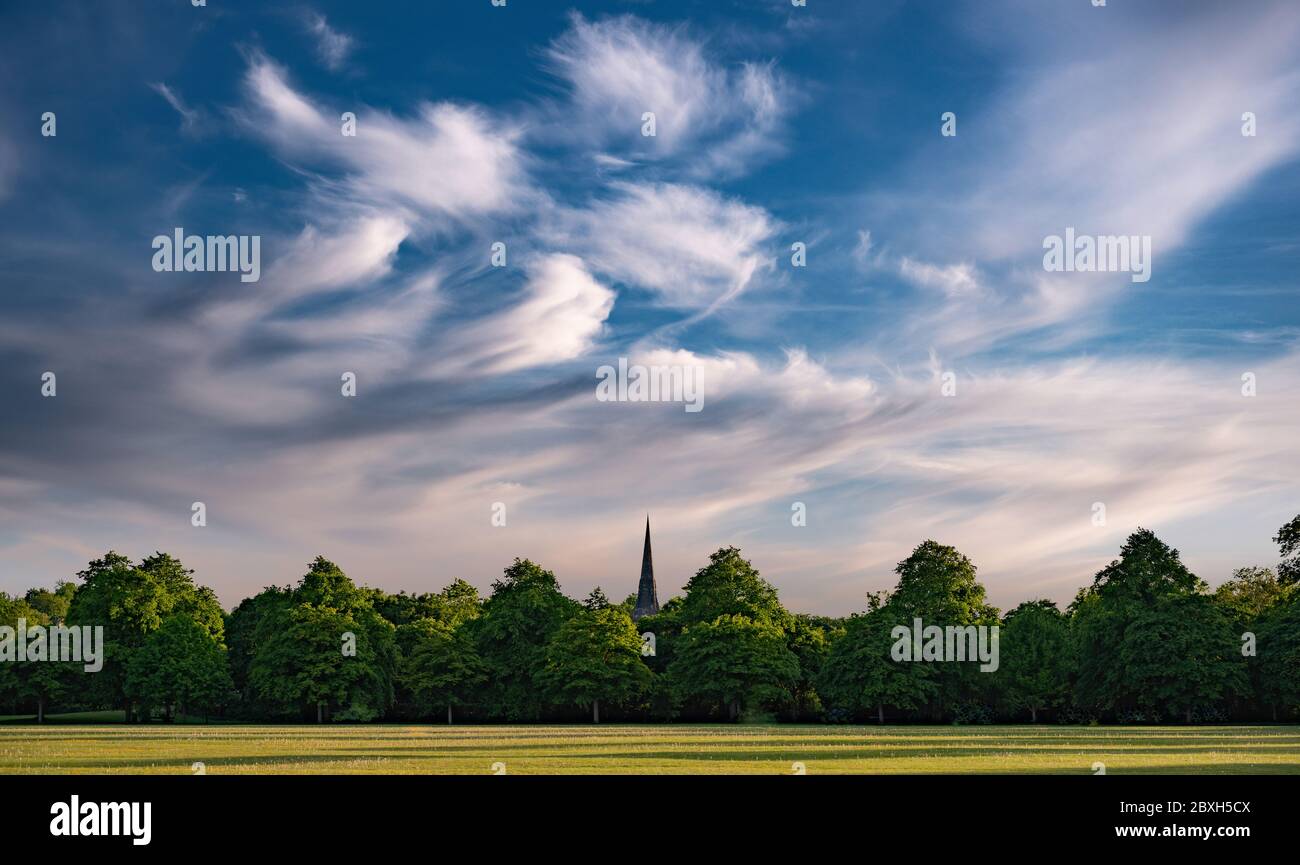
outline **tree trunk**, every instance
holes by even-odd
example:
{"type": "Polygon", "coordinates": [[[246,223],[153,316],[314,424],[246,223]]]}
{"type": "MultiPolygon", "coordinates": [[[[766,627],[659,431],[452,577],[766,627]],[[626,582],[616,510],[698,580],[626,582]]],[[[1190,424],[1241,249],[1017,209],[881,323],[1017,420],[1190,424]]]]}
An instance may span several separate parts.
{"type": "Polygon", "coordinates": [[[596,724],[600,723],[599,708],[599,700],[593,700],[593,723],[596,724]]]}
{"type": "Polygon", "coordinates": [[[317,706],[317,723],[323,723],[323,704],[318,701],[317,706]]]}
{"type": "Polygon", "coordinates": [[[1037,724],[1037,708],[1031,708],[1031,723],[1037,724]]]}
{"type": "Polygon", "coordinates": [[[739,701],[737,700],[731,700],[729,707],[729,718],[732,720],[738,720],[740,712],[739,701]]]}
{"type": "Polygon", "coordinates": [[[1191,724],[1192,722],[1192,712],[1191,708],[1188,708],[1185,713],[1186,723],[1191,724]]]}
{"type": "Polygon", "coordinates": [[[447,707],[447,721],[448,725],[453,725],[453,706],[449,703],[447,707]]]}
{"type": "Polygon", "coordinates": [[[44,724],[45,707],[46,699],[43,695],[38,698],[38,724],[44,724]]]}
{"type": "Polygon", "coordinates": [[[884,721],[883,704],[878,702],[877,711],[878,725],[883,725],[884,721]]]}

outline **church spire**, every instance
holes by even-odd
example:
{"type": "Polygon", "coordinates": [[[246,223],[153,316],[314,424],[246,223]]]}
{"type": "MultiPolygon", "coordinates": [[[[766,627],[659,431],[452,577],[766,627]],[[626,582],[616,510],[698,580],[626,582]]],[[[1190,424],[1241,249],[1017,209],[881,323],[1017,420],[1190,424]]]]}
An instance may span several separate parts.
{"type": "Polygon", "coordinates": [[[645,616],[658,614],[660,608],[657,598],[657,591],[654,577],[651,548],[649,515],[647,515],[645,540],[640,580],[636,604],[632,616],[634,620],[638,620],[645,616]]]}

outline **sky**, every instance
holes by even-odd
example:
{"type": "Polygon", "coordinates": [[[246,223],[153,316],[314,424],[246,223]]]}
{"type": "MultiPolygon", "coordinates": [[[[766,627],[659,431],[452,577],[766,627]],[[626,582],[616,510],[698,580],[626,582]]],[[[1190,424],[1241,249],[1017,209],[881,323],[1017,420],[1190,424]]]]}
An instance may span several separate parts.
{"type": "Polygon", "coordinates": [[[1276,563],[1272,535],[1300,509],[1300,10],[1292,1],[974,0],[967,2],[715,0],[352,2],[46,2],[0,10],[0,591],[54,584],[112,548],[137,559],[161,549],[181,558],[229,607],[266,585],[294,583],[319,553],[364,585],[432,592],[459,576],[485,591],[516,556],[540,562],[577,598],[599,583],[612,599],[636,592],[646,514],[650,515],[660,600],[673,596],[719,546],[738,545],[793,611],[841,615],[865,608],[865,594],[894,585],[893,566],[929,537],[972,558],[991,601],[1005,609],[1040,596],[1067,604],[1139,526],[1154,530],[1213,586],[1238,567],[1276,563]],[[1051,272],[1044,267],[1044,240],[1066,232],[1151,238],[1149,280],[1123,272],[1051,272]],[[154,237],[184,234],[259,237],[260,276],[154,270],[154,237]],[[704,406],[599,399],[599,369],[620,361],[699,371],[704,406]]]}

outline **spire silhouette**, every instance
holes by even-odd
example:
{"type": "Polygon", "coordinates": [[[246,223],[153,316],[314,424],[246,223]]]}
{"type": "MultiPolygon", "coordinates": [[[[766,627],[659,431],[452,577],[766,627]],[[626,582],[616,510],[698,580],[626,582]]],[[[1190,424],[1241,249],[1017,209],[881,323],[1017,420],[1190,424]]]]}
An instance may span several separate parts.
{"type": "Polygon", "coordinates": [[[658,614],[660,608],[657,598],[657,590],[654,577],[652,559],[649,516],[647,514],[646,530],[640,579],[636,604],[632,616],[635,622],[645,616],[658,614]]]}

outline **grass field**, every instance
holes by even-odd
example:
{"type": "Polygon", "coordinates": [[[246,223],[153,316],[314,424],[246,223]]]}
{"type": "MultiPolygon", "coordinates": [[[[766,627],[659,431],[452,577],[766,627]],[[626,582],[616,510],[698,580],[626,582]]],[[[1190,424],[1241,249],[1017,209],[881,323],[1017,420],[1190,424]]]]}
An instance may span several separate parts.
{"type": "Polygon", "coordinates": [[[1095,761],[1105,763],[1107,774],[1138,773],[1211,774],[1300,773],[1300,726],[1207,727],[1025,727],[659,726],[202,726],[10,725],[0,726],[0,773],[86,773],[193,774],[192,763],[203,762],[207,774],[381,773],[386,774],[493,774],[495,763],[504,763],[507,774],[792,774],[800,762],[808,774],[857,773],[1092,773],[1095,761]]]}

